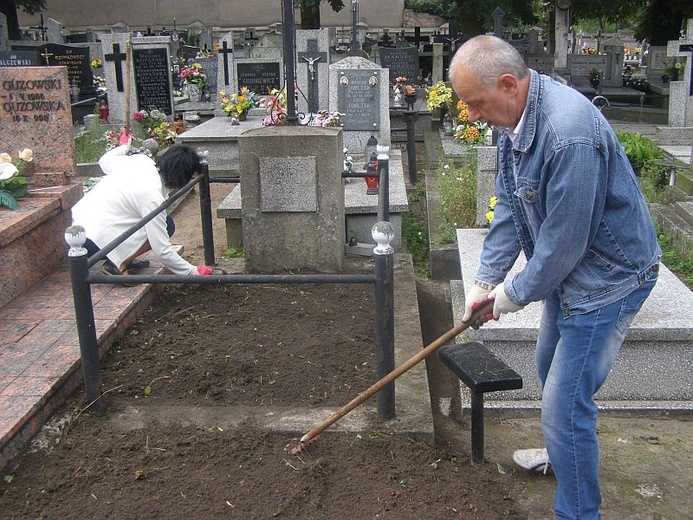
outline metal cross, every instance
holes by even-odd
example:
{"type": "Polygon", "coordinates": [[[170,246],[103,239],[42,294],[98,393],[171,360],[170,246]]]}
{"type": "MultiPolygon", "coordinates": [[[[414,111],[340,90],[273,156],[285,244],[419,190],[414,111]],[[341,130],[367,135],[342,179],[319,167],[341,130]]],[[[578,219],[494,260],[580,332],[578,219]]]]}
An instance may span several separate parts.
{"type": "Polygon", "coordinates": [[[46,66],[48,66],[50,65],[49,61],[49,57],[54,55],[53,53],[49,53],[48,50],[47,46],[45,49],[44,47],[44,52],[40,54],[40,55],[44,57],[46,62],[46,66]]]}
{"type": "Polygon", "coordinates": [[[229,74],[229,70],[228,55],[233,53],[233,49],[229,49],[227,45],[227,41],[222,41],[222,48],[217,51],[223,55],[224,82],[225,87],[226,86],[230,85],[229,74]]]}
{"type": "Polygon", "coordinates": [[[122,92],[124,91],[122,70],[121,63],[126,60],[126,53],[121,52],[119,43],[113,43],[113,53],[104,55],[104,60],[114,62],[115,68],[116,81],[117,91],[122,92]]]}

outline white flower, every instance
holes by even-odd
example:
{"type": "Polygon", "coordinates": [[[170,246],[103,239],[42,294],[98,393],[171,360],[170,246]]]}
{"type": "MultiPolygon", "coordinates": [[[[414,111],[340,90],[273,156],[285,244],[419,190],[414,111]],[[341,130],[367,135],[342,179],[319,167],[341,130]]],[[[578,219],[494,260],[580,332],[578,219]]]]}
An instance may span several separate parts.
{"type": "Polygon", "coordinates": [[[13,163],[4,163],[0,164],[0,181],[4,181],[11,178],[19,172],[13,163]]]}
{"type": "Polygon", "coordinates": [[[31,162],[33,158],[33,152],[31,149],[25,148],[21,150],[20,150],[18,158],[26,162],[31,162]]]}
{"type": "Polygon", "coordinates": [[[5,152],[0,154],[0,164],[5,163],[10,163],[12,162],[12,158],[11,157],[8,153],[5,152]]]}

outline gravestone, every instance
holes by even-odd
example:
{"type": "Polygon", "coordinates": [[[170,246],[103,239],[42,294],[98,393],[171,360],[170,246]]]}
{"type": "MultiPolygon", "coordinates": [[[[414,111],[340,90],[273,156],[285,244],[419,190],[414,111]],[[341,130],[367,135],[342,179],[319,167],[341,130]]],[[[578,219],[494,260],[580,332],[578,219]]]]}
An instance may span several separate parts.
{"type": "Polygon", "coordinates": [[[79,89],[80,97],[86,97],[93,96],[95,92],[93,84],[93,76],[91,65],[90,50],[88,46],[65,45],[50,43],[41,43],[39,46],[20,43],[12,45],[12,50],[26,50],[38,52],[41,65],[52,66],[66,66],[68,74],[68,81],[70,85],[76,85],[79,89]]]}
{"type": "Polygon", "coordinates": [[[36,187],[64,185],[68,183],[75,171],[74,144],[68,75],[63,67],[34,67],[0,68],[0,139],[3,151],[11,152],[14,158],[17,151],[27,147],[34,152],[34,158],[31,164],[36,187]]]}
{"type": "MultiPolygon", "coordinates": [[[[297,56],[296,61],[297,75],[296,79],[299,91],[306,97],[305,108],[301,106],[298,111],[315,113],[319,110],[327,110],[329,105],[328,97],[329,73],[329,29],[318,29],[316,30],[296,30],[296,39],[297,56]]],[[[299,98],[299,105],[303,103],[303,98],[299,98]]]]}
{"type": "Polygon", "coordinates": [[[178,50],[177,54],[178,58],[186,62],[190,62],[190,60],[195,60],[197,56],[200,51],[200,47],[187,45],[181,45],[178,50]]]}
{"type": "Polygon", "coordinates": [[[64,43],[63,34],[63,24],[60,22],[52,18],[48,18],[46,25],[46,38],[48,42],[61,44],[64,43]]]}
{"type": "Polygon", "coordinates": [[[273,126],[249,130],[238,137],[242,192],[241,198],[243,245],[246,271],[253,273],[283,273],[294,270],[308,270],[314,272],[341,273],[344,254],[345,228],[343,183],[340,175],[343,157],[342,150],[341,129],[304,126],[273,126]]]}
{"type": "Polygon", "coordinates": [[[283,75],[283,69],[279,61],[269,61],[249,58],[235,60],[234,64],[235,68],[234,82],[232,91],[237,91],[244,86],[259,95],[266,95],[273,89],[280,89],[284,82],[283,75]]]}
{"type": "Polygon", "coordinates": [[[202,69],[206,76],[207,80],[207,88],[212,97],[216,94],[219,88],[218,85],[218,57],[212,57],[210,58],[199,58],[194,61],[202,65],[202,69]]]}
{"type": "Polygon", "coordinates": [[[417,47],[408,46],[406,47],[383,48],[379,50],[380,64],[383,68],[389,68],[389,81],[390,85],[394,85],[397,77],[406,77],[408,83],[415,84],[419,73],[419,55],[417,47]]]}
{"type": "MultiPolygon", "coordinates": [[[[606,71],[607,59],[607,55],[600,55],[572,54],[568,56],[568,65],[571,84],[577,86],[590,85],[588,74],[592,68],[597,68],[600,70],[603,78],[606,71]]],[[[557,61],[556,66],[558,67],[557,61]]]]}
{"type": "Polygon", "coordinates": [[[603,50],[607,57],[606,68],[601,85],[608,87],[621,87],[623,84],[623,79],[624,45],[616,38],[606,40],[603,44],[603,50]]]}
{"type": "Polygon", "coordinates": [[[283,62],[283,43],[281,34],[273,33],[266,33],[252,47],[249,54],[249,58],[265,61],[272,61],[283,62]]]}
{"type": "Polygon", "coordinates": [[[0,50],[0,67],[20,67],[39,66],[41,65],[37,51],[24,50],[8,51],[0,50]]]}
{"type": "Polygon", "coordinates": [[[141,37],[131,37],[126,33],[102,34],[102,43],[104,55],[103,73],[106,79],[109,107],[109,122],[123,125],[126,121],[126,111],[129,110],[129,118],[140,108],[148,110],[152,105],[169,115],[174,114],[173,104],[170,55],[170,38],[165,36],[141,37]],[[128,73],[130,89],[126,92],[128,73]],[[127,51],[130,47],[130,59],[128,60],[127,51]],[[135,72],[135,60],[138,68],[135,72]],[[136,73],[142,77],[136,77],[136,73]]]}
{"type": "Polygon", "coordinates": [[[133,46],[132,53],[133,74],[137,99],[137,110],[150,110],[155,107],[169,116],[173,116],[172,88],[170,70],[170,64],[168,50],[162,47],[156,48],[138,48],[133,46]]]}
{"type": "Polygon", "coordinates": [[[6,16],[2,13],[0,13],[0,51],[6,50],[9,48],[8,43],[8,34],[7,21],[6,16]]]}
{"type": "Polygon", "coordinates": [[[234,68],[233,64],[234,60],[234,36],[232,31],[224,35],[219,39],[217,55],[217,90],[229,90],[234,83],[234,68]]]}
{"type": "Polygon", "coordinates": [[[371,135],[375,136],[379,144],[390,147],[390,132],[389,99],[390,88],[387,70],[368,60],[357,56],[349,56],[329,66],[329,95],[330,111],[338,111],[343,114],[344,144],[353,154],[361,153],[371,135]]]}
{"type": "Polygon", "coordinates": [[[551,74],[554,69],[554,59],[553,55],[542,53],[535,54],[527,53],[525,56],[525,62],[529,68],[531,68],[541,73],[547,74],[551,74]]]}
{"type": "Polygon", "coordinates": [[[648,50],[646,61],[646,75],[648,79],[661,80],[661,76],[666,68],[667,56],[667,46],[650,46],[648,50]]]}
{"type": "Polygon", "coordinates": [[[679,80],[670,82],[669,126],[682,128],[682,133],[686,135],[688,140],[687,145],[693,144],[693,73],[692,69],[693,61],[693,17],[687,21],[686,39],[668,41],[667,52],[669,61],[676,59],[680,61],[685,60],[685,64],[683,68],[683,75],[679,75],[679,80]]]}
{"type": "Polygon", "coordinates": [[[446,78],[444,67],[444,63],[445,59],[444,54],[444,43],[432,43],[432,69],[431,73],[432,77],[432,83],[434,84],[440,81],[444,81],[446,78]]]}

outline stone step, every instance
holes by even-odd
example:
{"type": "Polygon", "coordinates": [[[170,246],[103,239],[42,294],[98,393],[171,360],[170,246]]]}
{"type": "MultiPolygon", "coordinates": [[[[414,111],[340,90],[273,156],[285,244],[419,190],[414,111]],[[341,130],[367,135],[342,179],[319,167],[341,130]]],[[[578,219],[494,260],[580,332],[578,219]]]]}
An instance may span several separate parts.
{"type": "Polygon", "coordinates": [[[678,206],[682,203],[676,203],[672,204],[651,204],[650,207],[653,218],[656,223],[671,240],[673,247],[685,258],[693,259],[693,222],[689,219],[693,218],[687,211],[692,203],[683,203],[685,206],[678,206]]]}
{"type": "Polygon", "coordinates": [[[673,204],[675,212],[692,226],[693,226],[693,201],[684,201],[682,202],[677,202],[673,204]]]}
{"type": "MultiPolygon", "coordinates": [[[[658,283],[629,330],[626,339],[609,378],[597,395],[600,406],[625,409],[648,409],[693,410],[693,380],[690,376],[693,366],[693,293],[670,271],[662,264],[658,283]]],[[[491,406],[513,408],[539,408],[541,393],[534,362],[534,349],[543,305],[537,301],[518,312],[504,316],[497,322],[491,322],[476,331],[470,329],[457,338],[457,342],[475,340],[481,342],[524,378],[524,389],[490,395],[486,398],[491,406]]],[[[457,231],[462,280],[453,280],[450,285],[454,320],[458,323],[464,312],[464,291],[472,285],[477,268],[482,244],[487,231],[483,229],[462,229],[457,231]]],[[[510,272],[510,277],[522,269],[526,261],[521,257],[510,272]]]]}

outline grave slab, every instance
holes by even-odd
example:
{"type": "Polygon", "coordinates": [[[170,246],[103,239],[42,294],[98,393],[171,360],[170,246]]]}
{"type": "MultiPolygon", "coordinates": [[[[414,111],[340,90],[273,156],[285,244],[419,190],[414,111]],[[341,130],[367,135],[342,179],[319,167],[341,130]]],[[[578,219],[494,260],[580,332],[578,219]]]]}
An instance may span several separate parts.
{"type": "MultiPolygon", "coordinates": [[[[693,410],[693,381],[690,377],[693,366],[693,293],[661,263],[659,280],[628,332],[611,374],[596,396],[600,407],[627,409],[678,409],[693,410]]],[[[535,301],[517,313],[505,315],[497,322],[489,322],[477,331],[468,330],[457,340],[464,341],[473,340],[480,341],[524,377],[524,389],[487,397],[489,402],[498,407],[525,408],[539,408],[541,393],[534,362],[534,351],[543,305],[535,301]]],[[[460,320],[464,312],[464,294],[472,285],[477,269],[483,240],[487,233],[486,229],[458,229],[457,234],[462,280],[451,282],[451,294],[455,323],[460,320]]],[[[523,268],[525,261],[522,254],[508,276],[511,277],[523,268]]]]}

